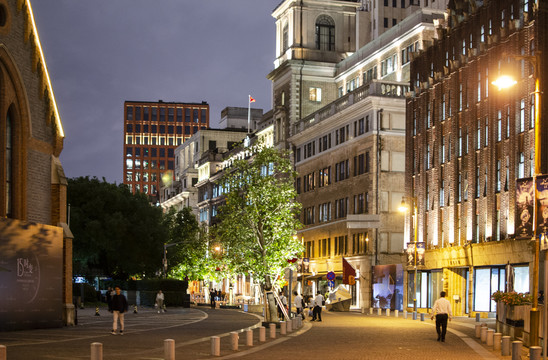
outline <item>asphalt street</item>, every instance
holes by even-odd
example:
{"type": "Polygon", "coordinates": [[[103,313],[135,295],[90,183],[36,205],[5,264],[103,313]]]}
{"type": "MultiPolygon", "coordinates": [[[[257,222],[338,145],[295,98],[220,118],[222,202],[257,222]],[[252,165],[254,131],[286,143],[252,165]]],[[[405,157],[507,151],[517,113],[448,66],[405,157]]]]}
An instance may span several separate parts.
{"type": "MultiPolygon", "coordinates": [[[[339,313],[323,312],[323,322],[305,321],[302,328],[282,336],[278,331],[276,339],[270,339],[268,328],[266,342],[260,344],[258,330],[254,330],[254,346],[246,346],[246,335],[240,332],[239,351],[231,351],[229,332],[240,331],[261,326],[261,320],[258,316],[237,310],[218,309],[214,310],[207,307],[194,307],[190,309],[170,309],[165,313],[159,314],[152,309],[140,309],[137,315],[131,312],[126,315],[126,327],[124,336],[110,334],[112,323],[111,314],[103,310],[100,316],[94,316],[94,309],[79,310],[79,325],[72,327],[11,332],[0,332],[0,345],[7,345],[7,360],[43,360],[89,359],[91,342],[102,342],[104,359],[120,360],[125,359],[148,360],[159,360],[164,358],[163,339],[175,339],[176,360],[191,359],[212,359],[210,337],[215,335],[221,337],[221,356],[217,358],[259,359],[263,360],[295,358],[302,359],[412,359],[428,360],[432,359],[449,360],[509,359],[490,349],[475,338],[474,319],[458,318],[449,323],[448,334],[445,343],[437,342],[434,322],[407,319],[374,315],[365,315],[357,312],[339,313]]],[[[494,327],[494,319],[484,319],[490,328],[494,327]]]]}

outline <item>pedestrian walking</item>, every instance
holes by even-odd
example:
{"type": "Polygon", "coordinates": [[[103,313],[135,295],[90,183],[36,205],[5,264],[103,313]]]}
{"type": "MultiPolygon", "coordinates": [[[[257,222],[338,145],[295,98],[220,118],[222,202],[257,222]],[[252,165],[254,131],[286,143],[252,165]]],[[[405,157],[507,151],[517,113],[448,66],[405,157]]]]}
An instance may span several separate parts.
{"type": "Polygon", "coordinates": [[[117,286],[115,288],[115,294],[112,298],[111,302],[111,306],[113,314],[113,323],[112,334],[116,335],[118,319],[120,323],[120,335],[123,335],[124,327],[124,315],[128,309],[128,305],[126,297],[121,293],[121,289],[117,286]]]}
{"type": "Polygon", "coordinates": [[[163,312],[164,312],[164,295],[161,290],[159,290],[156,296],[155,304],[158,310],[158,313],[163,312]]]}
{"type": "Polygon", "coordinates": [[[322,307],[324,303],[324,298],[321,294],[319,290],[316,296],[313,300],[313,317],[311,321],[316,321],[316,320],[320,322],[322,321],[321,315],[322,311],[322,307]]]}
{"type": "Polygon", "coordinates": [[[215,307],[215,299],[216,293],[214,289],[212,289],[209,294],[210,294],[210,303],[211,309],[214,309],[215,307]]]}
{"type": "Polygon", "coordinates": [[[452,316],[451,307],[450,301],[445,298],[447,292],[443,291],[440,294],[440,299],[436,300],[432,309],[432,314],[431,319],[433,320],[436,316],[436,329],[438,336],[437,341],[445,342],[445,338],[446,334],[448,320],[451,320],[452,316]]]}
{"type": "Polygon", "coordinates": [[[304,305],[304,301],[301,295],[298,294],[296,290],[292,293],[295,295],[294,300],[294,304],[296,309],[297,315],[301,315],[303,320],[305,319],[305,315],[303,311],[304,305]]]}

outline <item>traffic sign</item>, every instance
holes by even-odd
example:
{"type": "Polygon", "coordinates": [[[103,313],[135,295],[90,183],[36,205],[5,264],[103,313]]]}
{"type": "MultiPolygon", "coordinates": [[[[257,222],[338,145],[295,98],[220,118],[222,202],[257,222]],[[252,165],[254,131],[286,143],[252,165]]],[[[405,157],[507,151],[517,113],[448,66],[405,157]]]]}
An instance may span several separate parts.
{"type": "Polygon", "coordinates": [[[328,275],[326,275],[328,280],[334,280],[335,278],[336,277],[334,272],[331,271],[326,274],[328,275]]]}

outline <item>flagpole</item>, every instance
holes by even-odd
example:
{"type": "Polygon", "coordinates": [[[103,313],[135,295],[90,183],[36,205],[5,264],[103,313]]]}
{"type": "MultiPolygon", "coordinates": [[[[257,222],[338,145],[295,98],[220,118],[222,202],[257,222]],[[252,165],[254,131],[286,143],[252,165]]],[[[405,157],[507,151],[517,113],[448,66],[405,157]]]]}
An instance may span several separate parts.
{"type": "Polygon", "coordinates": [[[251,95],[248,95],[248,130],[247,132],[249,135],[250,131],[250,109],[251,99],[251,95]]]}

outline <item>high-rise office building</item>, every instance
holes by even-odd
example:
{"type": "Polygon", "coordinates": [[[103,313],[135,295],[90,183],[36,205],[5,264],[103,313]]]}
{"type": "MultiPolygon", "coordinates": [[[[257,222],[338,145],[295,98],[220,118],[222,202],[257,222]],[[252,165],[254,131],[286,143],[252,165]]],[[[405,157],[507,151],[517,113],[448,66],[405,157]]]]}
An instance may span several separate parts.
{"type": "Polygon", "coordinates": [[[157,102],[135,101],[125,101],[124,106],[124,136],[123,159],[123,183],[127,185],[133,193],[140,192],[147,194],[153,202],[159,201],[158,193],[163,183],[168,184],[174,180],[174,152],[176,148],[198,131],[209,127],[209,104],[205,102],[197,103],[165,102],[161,100],[157,102]]]}

